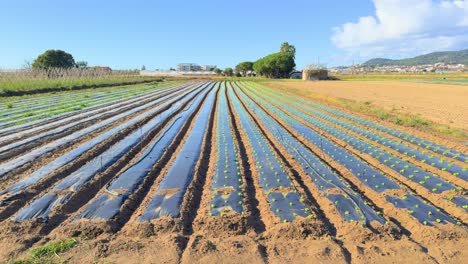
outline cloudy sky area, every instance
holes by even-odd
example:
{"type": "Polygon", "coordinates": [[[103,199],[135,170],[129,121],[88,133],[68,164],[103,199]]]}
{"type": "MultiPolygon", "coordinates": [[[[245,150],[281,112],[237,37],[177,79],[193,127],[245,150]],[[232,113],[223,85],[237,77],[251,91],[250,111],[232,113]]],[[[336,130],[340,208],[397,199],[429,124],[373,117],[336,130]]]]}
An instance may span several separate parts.
{"type": "Polygon", "coordinates": [[[355,56],[361,58],[381,57],[392,58],[403,58],[435,51],[468,49],[468,0],[460,1],[406,0],[372,0],[375,8],[373,15],[359,17],[354,20],[333,28],[332,43],[338,48],[345,51],[348,56],[355,56]]]}
{"type": "Polygon", "coordinates": [[[468,0],[332,0],[322,1],[300,0],[241,0],[231,1],[209,0],[98,0],[0,0],[0,29],[2,33],[0,44],[0,68],[20,68],[27,61],[31,61],[47,49],[61,49],[71,53],[78,60],[88,61],[90,65],[101,65],[119,69],[140,68],[143,64],[149,69],[167,69],[183,62],[217,65],[221,68],[234,66],[241,61],[254,61],[270,53],[277,52],[282,42],[287,41],[296,46],[296,65],[300,68],[318,61],[328,66],[347,65],[363,62],[373,57],[400,58],[415,56],[434,51],[458,50],[468,48],[468,0]]]}

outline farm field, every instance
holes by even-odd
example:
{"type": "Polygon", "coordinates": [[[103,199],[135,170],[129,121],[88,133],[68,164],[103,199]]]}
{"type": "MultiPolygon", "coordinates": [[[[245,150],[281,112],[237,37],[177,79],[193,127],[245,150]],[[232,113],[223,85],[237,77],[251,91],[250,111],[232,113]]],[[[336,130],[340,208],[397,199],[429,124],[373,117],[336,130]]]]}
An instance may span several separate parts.
{"type": "Polygon", "coordinates": [[[53,119],[60,118],[70,115],[91,110],[97,110],[94,112],[99,112],[105,106],[110,105],[121,100],[128,99],[139,100],[139,97],[152,92],[156,89],[175,84],[173,80],[172,82],[153,84],[144,84],[96,89],[90,89],[77,91],[55,92],[43,94],[24,96],[0,97],[0,129],[24,124],[31,125],[36,125],[40,122],[48,122],[53,119]],[[37,120],[39,122],[31,122],[37,120]]]}
{"type": "Polygon", "coordinates": [[[306,83],[300,82],[270,82],[266,85],[279,86],[288,89],[295,89],[295,93],[308,97],[319,97],[342,98],[381,107],[390,112],[397,113],[409,113],[415,115],[419,115],[426,119],[439,124],[461,129],[468,131],[468,104],[465,103],[468,96],[468,86],[461,85],[424,82],[408,81],[386,81],[344,81],[310,82],[306,83]]]}
{"type": "MultiPolygon", "coordinates": [[[[54,261],[74,263],[113,262],[140,263],[246,263],[283,263],[287,261],[314,263],[461,263],[468,258],[468,195],[468,154],[464,146],[402,127],[390,126],[307,98],[308,90],[348,98],[367,100],[389,107],[392,100],[399,100],[406,110],[433,117],[436,121],[451,120],[465,130],[468,110],[463,102],[464,86],[424,84],[431,92],[423,92],[419,98],[381,97],[380,91],[372,88],[373,82],[321,82],[308,85],[297,82],[206,81],[198,79],[155,86],[146,85],[134,90],[130,88],[80,96],[64,93],[0,102],[0,261],[46,261],[38,256],[31,260],[32,249],[54,241],[73,241],[74,246],[64,254],[49,257],[54,261]],[[283,92],[285,84],[302,92],[298,95],[283,92]],[[436,95],[440,89],[454,91],[447,97],[436,95]],[[346,94],[340,84],[355,87],[346,94]],[[59,111],[66,105],[70,105],[70,111],[59,111]]],[[[420,93],[419,83],[383,82],[380,89],[401,89],[407,95],[420,93]]]]}

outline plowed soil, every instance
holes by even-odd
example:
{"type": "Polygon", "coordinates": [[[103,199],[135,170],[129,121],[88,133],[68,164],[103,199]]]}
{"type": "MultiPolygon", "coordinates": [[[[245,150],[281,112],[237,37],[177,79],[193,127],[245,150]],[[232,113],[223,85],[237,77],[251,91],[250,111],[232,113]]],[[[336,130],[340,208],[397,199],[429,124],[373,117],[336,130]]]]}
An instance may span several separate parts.
{"type": "Polygon", "coordinates": [[[312,97],[316,94],[353,100],[363,103],[369,103],[397,113],[404,113],[419,114],[425,118],[439,124],[443,124],[458,128],[468,129],[468,87],[464,85],[435,84],[418,82],[400,81],[332,81],[308,82],[287,81],[283,82],[277,82],[265,83],[268,85],[290,87],[296,89],[298,93],[308,97],[312,97]]]}

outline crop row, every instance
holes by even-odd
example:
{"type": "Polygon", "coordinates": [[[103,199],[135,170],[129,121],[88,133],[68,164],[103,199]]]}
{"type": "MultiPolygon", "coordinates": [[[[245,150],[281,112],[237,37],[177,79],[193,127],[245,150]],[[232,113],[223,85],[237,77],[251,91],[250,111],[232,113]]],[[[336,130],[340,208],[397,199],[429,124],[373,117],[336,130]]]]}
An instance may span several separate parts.
{"type": "MultiPolygon", "coordinates": [[[[143,132],[147,133],[153,127],[157,126],[164,121],[164,117],[169,116],[180,107],[178,100],[182,101],[187,100],[181,95],[141,114],[120,125],[113,128],[72,149],[68,152],[41,167],[17,182],[11,185],[0,192],[2,196],[2,203],[25,198],[19,194],[22,194],[32,186],[57,171],[66,166],[105,140],[116,135],[140,122],[146,118],[161,112],[160,115],[156,115],[151,121],[139,129],[135,131],[124,139],[71,174],[54,189],[60,190],[64,186],[68,187],[70,191],[76,191],[78,187],[93,177],[96,173],[101,172],[112,164],[129,150],[133,146],[137,144],[143,138],[143,132]],[[167,106],[172,106],[162,113],[161,109],[167,108],[167,106]]],[[[46,198],[39,199],[32,207],[24,212],[22,218],[27,218],[39,216],[37,208],[46,208],[51,206],[58,197],[58,195],[47,195],[46,198]]],[[[33,155],[36,150],[41,150],[47,153],[47,144],[45,149],[41,147],[33,151],[33,155]]],[[[191,91],[192,94],[197,91],[191,91]]]]}
{"type": "Polygon", "coordinates": [[[142,100],[136,100],[130,103],[131,104],[125,103],[120,105],[115,105],[105,108],[103,112],[95,113],[91,112],[91,116],[87,112],[87,116],[79,115],[72,118],[66,118],[54,123],[49,123],[42,126],[36,126],[30,129],[1,137],[2,142],[9,143],[0,147],[0,151],[4,153],[32,142],[61,133],[65,131],[70,131],[70,129],[86,122],[91,122],[104,119],[107,117],[117,114],[128,109],[134,109],[140,106],[139,111],[144,110],[140,105],[146,102],[148,107],[152,105],[157,104],[172,96],[171,90],[161,93],[157,93],[142,100]]]}
{"type": "MultiPolygon", "coordinates": [[[[343,121],[330,115],[325,114],[299,102],[298,104],[297,100],[288,100],[288,103],[293,105],[307,113],[315,116],[353,132],[361,136],[374,142],[379,145],[393,149],[406,156],[427,164],[436,168],[442,171],[446,171],[464,180],[468,180],[468,168],[459,166],[442,158],[439,158],[434,155],[402,143],[380,135],[367,129],[367,130],[343,121]]],[[[263,89],[268,95],[279,100],[284,96],[267,90],[268,89],[263,89]]]]}
{"type": "MultiPolygon", "coordinates": [[[[311,121],[307,116],[298,111],[297,112],[292,108],[277,101],[275,103],[292,114],[288,114],[284,111],[263,99],[251,89],[247,89],[254,98],[262,105],[270,110],[278,117],[319,149],[348,170],[364,185],[371,189],[375,192],[380,193],[390,190],[396,190],[400,189],[399,185],[380,172],[378,170],[340,146],[332,142],[327,138],[308,127],[302,124],[295,119],[295,115],[302,120],[309,122],[311,121]]],[[[429,215],[424,214],[423,217],[419,213],[413,214],[421,223],[429,224],[433,222],[455,222],[451,218],[439,212],[440,210],[430,205],[427,205],[432,213],[429,215]]],[[[420,206],[416,206],[423,209],[407,209],[411,212],[414,211],[419,212],[420,210],[427,209],[420,206]]],[[[329,132],[316,123],[312,123],[315,127],[323,129],[322,131],[329,132]]],[[[336,184],[341,181],[329,181],[336,184]]],[[[421,203],[427,203],[414,197],[421,203]]],[[[401,196],[410,197],[408,193],[401,196]]],[[[319,189],[325,189],[322,184],[319,189]]],[[[394,198],[392,195],[387,197],[394,198]]],[[[402,207],[405,204],[400,203],[402,207]]],[[[267,99],[273,100],[271,97],[267,99]]]]}
{"type": "Polygon", "coordinates": [[[34,104],[28,104],[21,106],[16,103],[14,108],[0,112],[0,125],[4,126],[2,123],[7,120],[13,118],[23,115],[28,112],[34,112],[35,115],[42,113],[43,110],[52,111],[58,108],[64,108],[68,106],[79,105],[87,103],[100,102],[108,100],[112,100],[116,98],[121,98],[126,95],[133,94],[133,92],[128,90],[123,90],[121,91],[117,91],[106,94],[100,96],[98,95],[91,97],[85,97],[79,98],[78,96],[74,96],[71,98],[61,98],[59,97],[54,100],[49,101],[42,103],[35,101],[34,104]]]}
{"type": "Polygon", "coordinates": [[[226,83],[222,82],[220,89],[217,104],[217,108],[216,145],[216,163],[211,188],[210,214],[216,216],[231,212],[243,213],[243,195],[241,187],[242,183],[242,179],[239,164],[238,149],[234,142],[234,132],[229,117],[226,93],[226,83]]]}
{"type": "Polygon", "coordinates": [[[468,199],[458,194],[457,191],[462,191],[463,188],[440,178],[439,176],[429,172],[411,163],[356,137],[307,114],[305,114],[297,109],[279,101],[275,102],[291,114],[300,118],[306,121],[315,127],[345,142],[358,151],[369,155],[381,162],[381,164],[401,175],[407,179],[421,186],[434,194],[441,194],[447,191],[451,191],[450,194],[445,194],[445,198],[459,207],[468,210],[468,199]]]}
{"type": "Polygon", "coordinates": [[[162,89],[165,85],[156,86],[152,85],[146,85],[141,87],[116,90],[109,90],[106,92],[97,92],[93,91],[81,92],[75,92],[71,93],[66,96],[54,96],[55,100],[46,100],[42,101],[38,98],[31,103],[26,104],[16,101],[12,101],[7,104],[11,109],[6,108],[0,112],[0,128],[10,127],[14,125],[24,124],[33,120],[42,119],[52,116],[80,111],[103,105],[109,103],[114,103],[124,99],[131,98],[144,95],[152,92],[156,89],[162,89]]]}
{"type": "MultiPolygon", "coordinates": [[[[200,88],[188,93],[185,97],[175,99],[171,102],[170,100],[163,104],[173,104],[170,108],[160,113],[139,128],[128,135],[101,154],[97,156],[86,164],[63,179],[58,183],[47,193],[33,202],[30,206],[25,208],[16,215],[15,220],[23,220],[35,218],[47,219],[51,210],[67,202],[69,198],[85,184],[98,174],[103,172],[121,158],[139,143],[145,137],[161,125],[161,123],[178,111],[184,105],[200,92],[200,88]]],[[[109,212],[116,213],[116,211],[106,206],[94,208],[95,215],[102,217],[109,214],[109,212]],[[102,215],[96,213],[97,211],[102,212],[102,215]]],[[[132,124],[145,116],[141,115],[126,123],[124,125],[132,124]]],[[[111,185],[108,190],[115,193],[116,187],[111,185]]],[[[123,203],[124,199],[114,200],[114,206],[118,200],[123,203]]],[[[132,180],[137,180],[137,177],[132,180]]]]}
{"type": "MultiPolygon", "coordinates": [[[[124,118],[130,117],[132,115],[142,111],[146,111],[141,118],[153,115],[168,105],[172,101],[165,100],[173,96],[171,93],[144,104],[121,113],[70,134],[60,138],[40,147],[34,149],[26,153],[23,153],[20,157],[10,160],[3,164],[0,170],[0,177],[14,170],[46,153],[54,150],[63,145],[68,144],[91,133],[114,123],[124,118]],[[147,109],[164,102],[163,105],[147,111],[147,109]]],[[[130,126],[132,122],[128,122],[122,125],[123,127],[118,127],[106,132],[105,136],[94,138],[95,144],[102,142],[103,140],[125,128],[125,126],[130,126]]],[[[0,149],[4,151],[12,149],[32,140],[36,140],[44,135],[40,134],[36,136],[27,138],[23,141],[14,142],[10,145],[4,146],[0,149]]],[[[44,133],[57,133],[69,127],[67,126],[62,126],[51,131],[48,131],[44,133]]],[[[117,113],[122,110],[118,108],[110,111],[117,113]]],[[[88,148],[93,146],[92,144],[88,144],[83,147],[88,148]]],[[[183,95],[178,95],[180,96],[171,100],[175,101],[183,95]]],[[[139,120],[135,120],[136,123],[139,120]]]]}
{"type": "MultiPolygon", "coordinates": [[[[345,220],[350,222],[359,221],[369,222],[375,220],[384,224],[385,220],[379,216],[372,208],[368,206],[366,201],[350,188],[350,186],[342,180],[339,176],[334,173],[330,167],[320,160],[320,158],[307,148],[299,141],[295,138],[271,117],[253,101],[238,89],[237,91],[249,107],[255,113],[269,130],[275,138],[299,163],[303,170],[310,178],[319,190],[324,193],[327,198],[332,202],[338,211],[345,220]]],[[[295,124],[301,130],[301,125],[295,124]]]]}
{"type": "Polygon", "coordinates": [[[144,182],[150,178],[150,174],[153,168],[163,156],[166,151],[189,119],[194,114],[201,104],[209,89],[204,89],[190,102],[186,108],[178,113],[152,141],[134,162],[131,163],[127,168],[116,174],[112,181],[106,186],[104,191],[85,208],[76,219],[112,219],[120,215],[125,202],[141,189],[144,182]]]}
{"type": "Polygon", "coordinates": [[[170,91],[174,91],[183,86],[174,86],[176,87],[171,87],[154,91],[150,91],[146,93],[130,97],[122,101],[118,101],[106,103],[96,106],[88,107],[78,110],[59,114],[49,117],[36,120],[19,125],[12,126],[0,129],[0,136],[2,136],[2,143],[7,141],[3,137],[10,134],[15,134],[17,139],[32,133],[36,133],[39,131],[49,129],[77,120],[83,119],[90,116],[103,112],[110,109],[119,107],[133,102],[144,101],[146,97],[163,93],[170,91]]]}
{"type": "Polygon", "coordinates": [[[210,91],[206,99],[191,128],[191,132],[189,133],[177,155],[164,175],[161,175],[162,179],[159,185],[141,216],[139,216],[138,221],[148,221],[163,216],[178,217],[180,214],[180,210],[182,202],[188,187],[192,181],[195,173],[195,168],[198,162],[202,152],[202,147],[210,119],[211,112],[213,109],[217,91],[217,88],[210,91]]]}
{"type": "Polygon", "coordinates": [[[233,89],[228,89],[228,94],[233,106],[234,110],[239,117],[243,133],[245,133],[250,149],[253,154],[253,165],[257,171],[258,181],[269,203],[270,210],[283,222],[293,221],[297,217],[308,217],[312,216],[308,207],[303,203],[303,199],[298,193],[289,175],[285,169],[277,154],[268,143],[264,135],[260,133],[259,129],[255,124],[244,107],[234,93],[233,89]]]}

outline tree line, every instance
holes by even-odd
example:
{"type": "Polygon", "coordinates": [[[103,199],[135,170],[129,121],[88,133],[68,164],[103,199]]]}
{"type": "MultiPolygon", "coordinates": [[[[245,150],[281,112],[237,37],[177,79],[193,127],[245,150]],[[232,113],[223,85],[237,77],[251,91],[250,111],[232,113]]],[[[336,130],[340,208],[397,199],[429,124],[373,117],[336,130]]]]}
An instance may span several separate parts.
{"type": "Polygon", "coordinates": [[[269,78],[285,78],[289,77],[290,72],[293,71],[296,65],[295,62],[295,57],[296,51],[295,47],[287,42],[282,43],[282,44],[279,52],[271,54],[261,58],[254,62],[245,61],[238,64],[235,68],[236,72],[242,76],[246,76],[249,71],[255,71],[256,74],[262,76],[269,78]]]}
{"type": "MultiPolygon", "coordinates": [[[[247,61],[241,62],[233,69],[229,67],[222,70],[218,68],[214,68],[212,71],[216,73],[231,77],[235,75],[239,77],[249,75],[249,73],[255,72],[259,76],[263,76],[269,78],[285,78],[289,77],[290,72],[294,70],[295,66],[295,57],[296,51],[295,47],[287,42],[283,42],[281,46],[279,52],[273,53],[261,58],[254,62],[247,61]]],[[[31,66],[34,69],[67,68],[86,68],[88,64],[84,61],[75,62],[75,61],[72,55],[62,50],[48,50],[37,57],[31,66]]],[[[143,65],[142,70],[147,69],[143,65]]]]}

